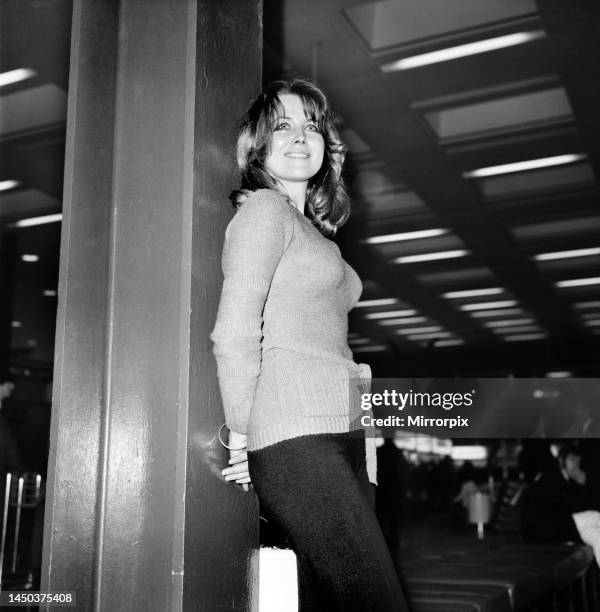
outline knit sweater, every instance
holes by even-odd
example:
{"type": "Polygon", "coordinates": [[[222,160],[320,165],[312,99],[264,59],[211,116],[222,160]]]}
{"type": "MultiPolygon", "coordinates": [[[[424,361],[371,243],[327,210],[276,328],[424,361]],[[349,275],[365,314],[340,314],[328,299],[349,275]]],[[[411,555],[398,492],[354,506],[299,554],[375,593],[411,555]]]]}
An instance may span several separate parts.
{"type": "MultiPolygon", "coordinates": [[[[368,365],[355,363],[347,343],[348,312],[357,302],[363,287],[355,271],[344,261],[336,244],[323,236],[308,218],[276,191],[264,189],[252,193],[238,210],[226,229],[222,260],[224,279],[216,323],[211,336],[217,363],[219,383],[227,424],[230,429],[247,435],[247,448],[251,451],[291,438],[308,434],[348,432],[352,416],[349,412],[350,379],[371,379],[368,365]]],[[[376,483],[374,441],[367,439],[367,468],[370,480],[376,483]]]]}

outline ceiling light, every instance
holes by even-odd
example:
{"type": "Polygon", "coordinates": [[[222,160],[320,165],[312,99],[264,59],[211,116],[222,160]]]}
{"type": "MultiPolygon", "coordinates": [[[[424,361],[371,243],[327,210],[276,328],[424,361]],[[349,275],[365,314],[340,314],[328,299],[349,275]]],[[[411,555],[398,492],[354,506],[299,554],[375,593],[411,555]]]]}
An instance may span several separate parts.
{"type": "Polygon", "coordinates": [[[22,322],[17,320],[13,320],[12,322],[11,320],[11,327],[14,328],[21,328],[22,326],[22,322]]]}
{"type": "Polygon", "coordinates": [[[388,326],[394,326],[407,325],[419,323],[424,323],[427,321],[427,317],[421,316],[414,317],[409,317],[381,320],[377,322],[381,325],[388,326]]]}
{"type": "Polygon", "coordinates": [[[387,298],[383,299],[360,300],[355,306],[357,308],[364,307],[385,306],[394,304],[398,303],[398,300],[394,298],[387,298]]]}
{"type": "Polygon", "coordinates": [[[357,352],[380,352],[388,350],[386,345],[372,345],[370,346],[358,347],[354,350],[355,354],[357,352]]]}
{"type": "Polygon", "coordinates": [[[584,321],[584,325],[586,326],[593,327],[600,326],[600,319],[596,319],[592,320],[588,320],[584,321]]]}
{"type": "Polygon", "coordinates": [[[587,313],[581,314],[582,319],[587,320],[593,320],[600,319],[600,312],[595,312],[597,313],[587,313]]]}
{"type": "Polygon", "coordinates": [[[5,181],[0,181],[0,191],[4,191],[12,189],[17,187],[20,185],[19,181],[13,180],[3,180],[5,181]]]}
{"type": "Polygon", "coordinates": [[[516,325],[523,325],[535,323],[533,318],[522,318],[520,319],[511,319],[491,321],[487,321],[483,322],[483,325],[490,328],[503,327],[508,327],[516,325]]]}
{"type": "Polygon", "coordinates": [[[546,338],[548,334],[542,333],[532,333],[528,334],[519,334],[511,335],[503,337],[503,340],[511,342],[514,341],[520,341],[537,340],[546,338]]]}
{"type": "Polygon", "coordinates": [[[385,73],[395,71],[404,70],[482,53],[525,43],[544,37],[546,33],[542,30],[520,32],[451,47],[404,58],[399,60],[381,65],[380,70],[385,73]]]}
{"type": "Polygon", "coordinates": [[[395,330],[395,333],[401,335],[407,335],[420,333],[441,332],[443,327],[437,326],[423,326],[425,327],[405,328],[395,330]]]}
{"type": "Polygon", "coordinates": [[[367,319],[387,319],[393,317],[408,317],[416,315],[417,311],[413,309],[407,309],[403,310],[389,311],[382,312],[370,313],[363,315],[367,319]]]}
{"type": "Polygon", "coordinates": [[[440,331],[442,332],[421,333],[417,334],[413,334],[406,336],[406,339],[410,341],[435,340],[438,339],[447,339],[451,338],[452,334],[447,331],[440,331]]]}
{"type": "Polygon", "coordinates": [[[27,79],[36,76],[36,72],[34,70],[27,68],[21,68],[1,73],[0,74],[0,87],[16,83],[27,79]]]}
{"type": "Polygon", "coordinates": [[[349,344],[353,346],[358,345],[363,345],[370,344],[372,341],[368,338],[354,338],[356,339],[351,339],[349,340],[349,344]]]}
{"type": "Polygon", "coordinates": [[[507,308],[517,306],[517,302],[514,300],[505,300],[503,301],[483,302],[479,303],[467,304],[463,304],[459,305],[459,309],[465,311],[490,310],[488,309],[507,308]]]}
{"type": "Polygon", "coordinates": [[[566,154],[557,156],[529,160],[506,164],[481,168],[463,173],[463,178],[480,178],[523,171],[572,163],[588,158],[583,154],[566,154]]]}
{"type": "Polygon", "coordinates": [[[524,332],[537,332],[541,331],[539,326],[536,323],[531,325],[521,325],[502,327],[498,328],[494,328],[490,330],[497,334],[508,334],[524,332]]]}
{"type": "Polygon", "coordinates": [[[600,308],[600,300],[595,300],[593,301],[582,302],[576,303],[575,302],[574,307],[578,309],[599,308],[600,308]]]}
{"type": "Polygon", "coordinates": [[[551,260],[571,258],[600,255],[600,247],[595,247],[593,248],[588,248],[571,250],[554,252],[543,253],[535,255],[532,258],[537,261],[546,261],[551,260]]]}
{"type": "Polygon", "coordinates": [[[489,452],[487,446],[475,445],[465,445],[459,446],[457,445],[452,447],[451,456],[454,461],[484,461],[487,459],[489,452]]]}
{"type": "Polygon", "coordinates": [[[34,254],[22,254],[21,258],[23,262],[32,263],[39,261],[39,256],[34,254]]]}
{"type": "Polygon", "coordinates": [[[556,287],[561,288],[584,286],[600,284],[600,277],[586,277],[588,278],[571,279],[560,281],[554,283],[556,287]]]}
{"type": "Polygon", "coordinates": [[[476,297],[494,295],[502,294],[505,290],[502,288],[494,287],[492,288],[488,288],[468,290],[446,292],[440,296],[449,299],[476,297]]]}
{"type": "Polygon", "coordinates": [[[45,290],[44,289],[43,294],[45,297],[56,297],[57,293],[57,291],[55,290],[45,290]]]}
{"type": "Polygon", "coordinates": [[[441,339],[435,342],[435,347],[447,347],[463,345],[464,344],[464,340],[460,339],[441,339]]]}
{"type": "Polygon", "coordinates": [[[468,255],[469,251],[462,249],[447,251],[439,252],[427,253],[403,256],[394,259],[392,263],[398,263],[402,264],[407,263],[414,263],[448,259],[462,257],[468,255]]]}
{"type": "Polygon", "coordinates": [[[488,318],[501,316],[514,315],[522,315],[526,313],[520,308],[504,308],[502,309],[496,309],[486,310],[471,312],[470,316],[474,318],[488,318]]]}
{"type": "Polygon", "coordinates": [[[545,374],[545,377],[550,378],[568,378],[572,377],[572,372],[568,371],[550,371],[545,374]]]}
{"type": "Polygon", "coordinates": [[[370,237],[362,240],[361,242],[368,244],[378,244],[411,240],[435,237],[447,234],[451,230],[442,228],[433,229],[416,231],[384,235],[370,237]]]}
{"type": "Polygon", "coordinates": [[[35,226],[49,223],[58,222],[62,220],[62,214],[60,213],[42,216],[29,218],[20,220],[12,224],[13,227],[19,227],[19,228],[35,226]]]}

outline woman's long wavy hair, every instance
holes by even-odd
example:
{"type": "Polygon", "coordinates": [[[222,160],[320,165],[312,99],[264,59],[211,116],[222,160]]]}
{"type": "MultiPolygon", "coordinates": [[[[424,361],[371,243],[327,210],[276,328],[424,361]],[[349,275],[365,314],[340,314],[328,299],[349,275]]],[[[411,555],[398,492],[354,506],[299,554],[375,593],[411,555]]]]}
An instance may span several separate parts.
{"type": "Polygon", "coordinates": [[[347,148],[340,138],[336,125],[338,120],[323,91],[313,82],[305,78],[295,78],[290,80],[280,80],[269,83],[253,103],[241,121],[237,145],[237,161],[241,176],[240,188],[231,192],[230,198],[236,210],[253,191],[263,188],[274,189],[288,197],[265,168],[265,161],[269,154],[271,137],[279,117],[285,115],[279,96],[283,94],[295,94],[301,98],[306,116],[310,120],[315,122],[324,140],[324,158],[321,168],[308,182],[306,201],[306,214],[323,235],[330,237],[346,222],[350,213],[350,205],[341,172],[347,148]]]}

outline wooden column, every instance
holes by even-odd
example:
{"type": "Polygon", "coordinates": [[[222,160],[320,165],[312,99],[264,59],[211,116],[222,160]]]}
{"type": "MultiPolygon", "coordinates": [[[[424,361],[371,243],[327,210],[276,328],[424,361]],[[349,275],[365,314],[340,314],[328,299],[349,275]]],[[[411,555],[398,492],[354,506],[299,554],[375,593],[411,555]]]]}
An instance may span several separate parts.
{"type": "Polygon", "coordinates": [[[260,85],[261,39],[259,0],[74,0],[56,354],[42,580],[42,590],[76,590],[79,610],[251,610],[256,604],[257,503],[253,494],[222,482],[219,472],[227,460],[214,435],[223,418],[208,335],[214,323],[221,280],[220,255],[223,233],[231,214],[226,195],[234,183],[235,123],[260,85]]]}

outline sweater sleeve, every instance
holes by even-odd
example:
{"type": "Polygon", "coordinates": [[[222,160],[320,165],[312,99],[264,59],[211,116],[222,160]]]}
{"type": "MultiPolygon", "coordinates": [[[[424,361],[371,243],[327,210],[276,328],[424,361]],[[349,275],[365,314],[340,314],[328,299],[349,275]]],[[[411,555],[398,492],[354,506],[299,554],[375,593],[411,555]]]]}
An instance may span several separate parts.
{"type": "Polygon", "coordinates": [[[219,384],[227,424],[230,429],[242,433],[247,433],[247,426],[261,365],[262,319],[263,310],[269,288],[279,262],[291,240],[293,229],[292,212],[283,197],[273,192],[263,190],[253,193],[241,206],[226,229],[222,260],[224,279],[215,327],[210,336],[214,344],[213,350],[216,358],[219,384]]]}

